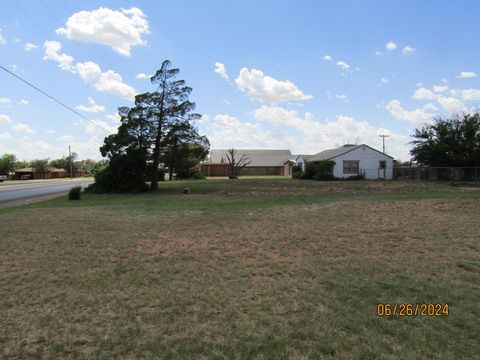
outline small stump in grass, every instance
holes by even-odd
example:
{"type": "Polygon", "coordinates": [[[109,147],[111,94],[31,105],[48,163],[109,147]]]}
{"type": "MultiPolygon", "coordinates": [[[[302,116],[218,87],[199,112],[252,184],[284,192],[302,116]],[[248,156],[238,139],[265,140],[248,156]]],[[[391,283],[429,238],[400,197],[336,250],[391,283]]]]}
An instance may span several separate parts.
{"type": "Polygon", "coordinates": [[[183,194],[189,194],[190,190],[189,188],[184,188],[183,190],[183,194]]]}

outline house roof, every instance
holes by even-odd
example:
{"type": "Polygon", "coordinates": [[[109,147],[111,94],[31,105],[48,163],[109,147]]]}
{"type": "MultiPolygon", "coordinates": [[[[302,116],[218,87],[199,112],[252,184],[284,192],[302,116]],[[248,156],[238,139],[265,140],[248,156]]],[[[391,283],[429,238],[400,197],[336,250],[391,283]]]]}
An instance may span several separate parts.
{"type": "Polygon", "coordinates": [[[379,153],[388,157],[392,158],[392,157],[377,150],[365,144],[361,144],[357,145],[346,144],[341,147],[333,149],[328,149],[318,153],[312,156],[307,159],[309,162],[316,161],[326,160],[330,160],[362,147],[367,147],[379,153]]]}
{"type": "MultiPolygon", "coordinates": [[[[31,167],[26,168],[17,169],[14,171],[19,173],[22,172],[32,172],[36,171],[31,167]]],[[[66,170],[62,169],[55,168],[51,167],[47,167],[47,172],[66,172],[66,170]]]]}
{"type": "MultiPolygon", "coordinates": [[[[247,166],[283,166],[287,161],[291,160],[295,161],[296,157],[291,154],[290,150],[275,150],[253,149],[236,149],[236,158],[239,159],[243,155],[245,155],[251,163],[247,166]]],[[[207,164],[227,163],[226,152],[227,154],[228,149],[212,149],[210,152],[207,164]]]]}

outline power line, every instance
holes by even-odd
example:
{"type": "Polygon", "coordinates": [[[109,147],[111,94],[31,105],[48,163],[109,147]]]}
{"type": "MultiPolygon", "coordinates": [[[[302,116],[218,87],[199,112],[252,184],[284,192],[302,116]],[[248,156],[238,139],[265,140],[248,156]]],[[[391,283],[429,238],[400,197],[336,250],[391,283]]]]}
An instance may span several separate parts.
{"type": "Polygon", "coordinates": [[[6,68],[1,65],[0,64],[0,69],[1,69],[18,79],[34,89],[41,93],[62,106],[71,111],[82,118],[88,121],[92,124],[100,128],[105,131],[109,136],[111,133],[110,131],[93,120],[92,120],[88,118],[71,107],[67,105],[61,101],[50,95],[41,89],[26,80],[12,72],[6,68]]]}

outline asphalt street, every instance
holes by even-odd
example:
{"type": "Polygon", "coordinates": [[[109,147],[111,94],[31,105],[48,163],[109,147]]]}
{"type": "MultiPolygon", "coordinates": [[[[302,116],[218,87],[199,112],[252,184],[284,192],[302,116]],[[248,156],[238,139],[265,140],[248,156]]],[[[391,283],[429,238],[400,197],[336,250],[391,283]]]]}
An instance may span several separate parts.
{"type": "Polygon", "coordinates": [[[0,205],[16,204],[23,201],[29,201],[57,194],[67,193],[72,187],[77,186],[85,187],[94,182],[92,178],[83,178],[81,179],[72,179],[36,180],[14,181],[6,181],[0,184],[0,205]]]}

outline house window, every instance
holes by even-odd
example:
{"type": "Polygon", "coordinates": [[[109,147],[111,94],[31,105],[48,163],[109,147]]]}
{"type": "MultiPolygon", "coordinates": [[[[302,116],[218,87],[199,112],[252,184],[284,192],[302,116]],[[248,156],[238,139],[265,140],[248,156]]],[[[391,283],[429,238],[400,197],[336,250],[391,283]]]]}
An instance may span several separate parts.
{"type": "Polygon", "coordinates": [[[384,160],[380,160],[379,163],[379,168],[381,169],[385,169],[386,167],[386,161],[384,160]]]}
{"type": "Polygon", "coordinates": [[[359,161],[345,160],[343,162],[343,173],[346,174],[359,174],[359,161]]]}

